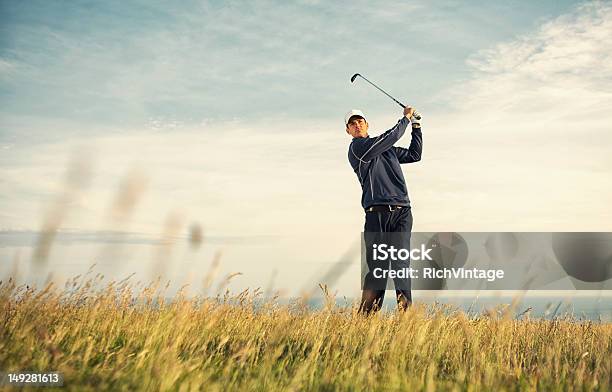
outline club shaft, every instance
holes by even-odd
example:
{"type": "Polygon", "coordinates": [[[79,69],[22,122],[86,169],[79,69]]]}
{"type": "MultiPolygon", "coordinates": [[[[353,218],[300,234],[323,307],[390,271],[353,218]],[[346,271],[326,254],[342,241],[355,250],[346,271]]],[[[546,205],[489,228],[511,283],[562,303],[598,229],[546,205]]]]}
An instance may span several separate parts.
{"type": "MultiPolygon", "coordinates": [[[[362,75],[361,74],[357,74],[357,75],[376,88],[395,102],[403,108],[406,108],[406,105],[403,104],[383,90],[375,84],[370,81],[362,75]]],[[[420,121],[421,117],[420,115],[415,113],[414,117],[418,120],[420,121]]]]}
{"type": "Polygon", "coordinates": [[[390,98],[399,105],[403,108],[407,107],[406,106],[393,97],[376,85],[360,74],[357,76],[359,76],[365,80],[367,82],[376,88],[384,94],[390,98]]]}

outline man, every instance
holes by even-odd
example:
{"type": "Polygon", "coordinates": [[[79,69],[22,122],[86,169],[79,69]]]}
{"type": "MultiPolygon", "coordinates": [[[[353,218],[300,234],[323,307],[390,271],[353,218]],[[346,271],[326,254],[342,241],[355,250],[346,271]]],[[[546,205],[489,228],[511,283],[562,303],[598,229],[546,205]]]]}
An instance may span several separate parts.
{"type": "MultiPolygon", "coordinates": [[[[421,159],[422,145],[422,137],[420,121],[415,118],[414,108],[406,107],[403,112],[403,116],[394,127],[379,136],[371,137],[368,134],[369,125],[363,112],[359,110],[351,110],[345,117],[346,132],[353,137],[348,153],[348,159],[360,182],[362,189],[361,203],[365,211],[365,221],[364,232],[371,233],[403,232],[409,246],[412,219],[411,208],[406,185],[400,164],[417,162],[421,159]],[[412,129],[409,149],[393,146],[404,134],[409,125],[412,129]]],[[[367,283],[372,277],[372,267],[366,278],[359,311],[366,314],[380,309],[385,295],[385,288],[367,283]]],[[[402,279],[394,279],[398,304],[400,310],[405,310],[412,302],[409,277],[402,279]]]]}

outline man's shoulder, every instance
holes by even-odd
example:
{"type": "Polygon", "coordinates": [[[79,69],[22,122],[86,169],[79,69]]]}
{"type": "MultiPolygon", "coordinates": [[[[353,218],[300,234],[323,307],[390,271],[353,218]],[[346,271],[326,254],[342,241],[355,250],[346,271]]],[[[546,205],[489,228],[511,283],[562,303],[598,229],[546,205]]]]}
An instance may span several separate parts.
{"type": "Polygon", "coordinates": [[[361,160],[359,156],[363,149],[362,147],[363,145],[361,141],[364,138],[354,138],[351,142],[348,147],[348,158],[351,165],[355,165],[361,160]]]}

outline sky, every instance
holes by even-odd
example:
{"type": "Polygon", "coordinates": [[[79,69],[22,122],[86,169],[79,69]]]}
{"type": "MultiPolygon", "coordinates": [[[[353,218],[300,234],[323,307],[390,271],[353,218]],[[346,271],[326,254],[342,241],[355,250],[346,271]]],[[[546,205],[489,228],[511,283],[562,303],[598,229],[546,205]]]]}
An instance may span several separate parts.
{"type": "MultiPolygon", "coordinates": [[[[329,283],[341,294],[354,295],[358,288],[357,244],[363,225],[359,184],[347,161],[348,135],[344,132],[343,115],[353,107],[365,111],[373,135],[393,127],[402,109],[363,81],[349,82],[351,74],[361,73],[422,113],[424,141],[423,161],[403,167],[413,208],[415,231],[612,231],[612,171],[612,5],[608,2],[489,2],[427,1],[403,2],[154,2],[24,2],[0,0],[0,274],[18,271],[25,280],[49,275],[63,279],[88,270],[92,264],[112,279],[134,273],[145,279],[158,273],[169,279],[201,285],[202,276],[217,268],[219,277],[236,272],[235,287],[275,287],[292,292],[311,289],[341,260],[348,266],[329,283]],[[201,229],[203,242],[188,240],[201,229]]],[[[397,144],[408,146],[407,135],[397,144]]]]}

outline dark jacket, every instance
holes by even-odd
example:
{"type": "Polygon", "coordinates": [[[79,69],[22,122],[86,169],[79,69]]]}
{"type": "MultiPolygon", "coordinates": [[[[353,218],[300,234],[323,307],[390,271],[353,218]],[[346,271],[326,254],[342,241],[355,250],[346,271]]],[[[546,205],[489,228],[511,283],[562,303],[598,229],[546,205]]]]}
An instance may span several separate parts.
{"type": "Polygon", "coordinates": [[[422,147],[422,134],[420,128],[412,128],[412,138],[409,149],[393,146],[404,134],[410,123],[408,118],[402,117],[394,127],[377,137],[353,138],[349,148],[348,155],[349,161],[359,180],[362,188],[362,198],[361,203],[364,209],[374,205],[389,205],[410,206],[407,188],[400,164],[416,162],[421,159],[422,147]]]}

